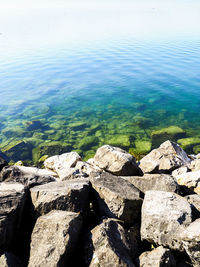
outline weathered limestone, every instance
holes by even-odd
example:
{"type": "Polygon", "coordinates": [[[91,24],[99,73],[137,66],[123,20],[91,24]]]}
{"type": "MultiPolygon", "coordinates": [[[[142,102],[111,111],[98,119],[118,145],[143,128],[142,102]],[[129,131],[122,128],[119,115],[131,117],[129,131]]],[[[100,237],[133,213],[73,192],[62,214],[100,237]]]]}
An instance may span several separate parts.
{"type": "Polygon", "coordinates": [[[104,145],[97,150],[95,155],[94,158],[94,162],[98,167],[115,175],[121,175],[125,176],[130,175],[141,175],[141,171],[138,167],[136,163],[135,158],[124,150],[121,149],[117,147],[115,147],[108,145],[104,145]]]}
{"type": "Polygon", "coordinates": [[[75,152],[68,152],[70,153],[65,153],[63,154],[50,157],[45,160],[44,163],[45,168],[46,168],[53,171],[57,173],[60,179],[61,178],[62,180],[66,179],[69,169],[75,167],[76,163],[82,158],[75,152]]]}
{"type": "Polygon", "coordinates": [[[21,183],[29,188],[30,188],[36,185],[39,185],[51,182],[56,180],[55,177],[55,173],[52,172],[44,169],[39,169],[34,167],[16,166],[7,166],[9,167],[4,167],[0,175],[0,181],[11,182],[17,182],[21,183]]]}
{"type": "Polygon", "coordinates": [[[135,266],[132,261],[131,256],[130,249],[128,241],[127,234],[121,225],[116,221],[112,219],[108,219],[103,221],[100,225],[97,226],[91,231],[92,235],[92,244],[94,248],[93,255],[91,260],[90,267],[96,267],[103,266],[107,267],[111,266],[116,267],[133,267],[135,266]]]}
{"type": "Polygon", "coordinates": [[[185,197],[188,202],[192,205],[200,212],[200,195],[194,194],[190,195],[189,195],[185,197]]]}
{"type": "Polygon", "coordinates": [[[28,266],[31,267],[58,267],[56,266],[62,267],[67,266],[69,260],[76,247],[80,233],[82,225],[82,220],[80,214],[72,212],[57,210],[56,212],[55,210],[43,216],[39,217],[36,223],[31,237],[31,241],[30,258],[28,266]]]}
{"type": "Polygon", "coordinates": [[[200,219],[197,219],[188,226],[182,234],[181,237],[184,247],[192,262],[194,267],[200,267],[200,219]]]}
{"type": "Polygon", "coordinates": [[[124,179],[106,172],[101,173],[103,174],[94,174],[90,177],[92,185],[95,191],[95,195],[98,209],[101,215],[120,219],[121,220],[130,225],[134,223],[134,222],[139,216],[142,203],[142,199],[140,197],[140,191],[130,183],[124,179]]]}
{"type": "Polygon", "coordinates": [[[139,176],[130,176],[122,177],[127,180],[136,187],[142,192],[144,193],[147,191],[151,190],[162,191],[171,192],[175,192],[177,193],[179,189],[179,187],[177,183],[173,177],[169,175],[165,174],[145,174],[145,175],[141,177],[139,176]]]}
{"type": "Polygon", "coordinates": [[[43,215],[53,210],[65,210],[75,212],[86,212],[88,208],[89,202],[88,204],[89,192],[89,180],[85,179],[76,179],[74,180],[70,180],[62,182],[53,182],[43,185],[34,187],[30,190],[31,194],[32,203],[38,215],[43,215]]]}
{"type": "Polygon", "coordinates": [[[195,159],[194,161],[193,159],[189,165],[189,168],[193,171],[200,171],[200,159],[195,159]]]}
{"type": "Polygon", "coordinates": [[[153,173],[157,172],[162,173],[169,173],[175,169],[187,164],[191,161],[188,157],[186,153],[184,152],[180,146],[175,143],[170,141],[167,141],[162,144],[161,144],[159,148],[152,150],[148,155],[141,159],[139,166],[143,172],[144,173],[153,173]]]}
{"type": "Polygon", "coordinates": [[[3,267],[25,267],[24,263],[23,265],[19,258],[15,256],[15,255],[9,252],[5,252],[4,254],[0,256],[0,266],[3,267]]]}
{"type": "Polygon", "coordinates": [[[140,255],[139,260],[139,266],[142,267],[176,267],[176,262],[173,255],[171,250],[163,247],[161,246],[159,246],[151,251],[145,252],[140,255]]]}
{"type": "Polygon", "coordinates": [[[175,178],[178,184],[181,185],[185,186],[195,193],[200,194],[200,171],[196,171],[194,172],[190,172],[183,174],[175,176],[175,178]]]}
{"type": "Polygon", "coordinates": [[[166,247],[183,251],[182,241],[178,239],[183,226],[190,224],[192,221],[192,213],[190,204],[182,197],[174,193],[161,191],[147,191],[145,195],[144,201],[142,207],[142,215],[141,232],[141,236],[143,240],[147,240],[152,243],[166,247]]]}
{"type": "Polygon", "coordinates": [[[24,186],[18,183],[0,183],[0,253],[3,253],[8,249],[12,242],[15,234],[17,234],[17,232],[20,226],[21,218],[26,196],[26,192],[25,191],[24,186]]]}
{"type": "Polygon", "coordinates": [[[171,175],[174,177],[178,176],[176,175],[181,175],[186,173],[190,171],[190,170],[187,166],[183,166],[179,168],[174,170],[174,172],[173,170],[171,175]]]}

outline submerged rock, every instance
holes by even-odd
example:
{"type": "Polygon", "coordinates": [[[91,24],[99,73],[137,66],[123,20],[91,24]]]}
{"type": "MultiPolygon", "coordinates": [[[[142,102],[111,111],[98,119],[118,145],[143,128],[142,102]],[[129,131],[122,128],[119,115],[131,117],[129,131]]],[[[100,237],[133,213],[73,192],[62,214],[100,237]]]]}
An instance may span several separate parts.
{"type": "Polygon", "coordinates": [[[18,141],[13,141],[9,143],[9,144],[2,148],[2,152],[6,154],[6,155],[10,160],[17,161],[20,159],[21,160],[29,160],[31,157],[32,156],[31,151],[32,148],[30,144],[21,140],[16,140],[18,141]]]}
{"type": "Polygon", "coordinates": [[[198,137],[187,137],[189,138],[184,138],[180,139],[177,141],[180,146],[185,150],[187,150],[188,153],[193,153],[193,147],[199,144],[200,144],[200,138],[198,137]]]}

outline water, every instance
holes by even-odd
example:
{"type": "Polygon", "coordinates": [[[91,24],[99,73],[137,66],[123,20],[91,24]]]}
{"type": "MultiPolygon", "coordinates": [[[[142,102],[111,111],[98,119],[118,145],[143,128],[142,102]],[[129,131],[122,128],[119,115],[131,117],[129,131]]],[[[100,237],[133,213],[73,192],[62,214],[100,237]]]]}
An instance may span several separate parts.
{"type": "Polygon", "coordinates": [[[54,46],[45,44],[44,47],[33,49],[27,46],[18,53],[1,54],[0,71],[0,130],[0,150],[12,161],[23,160],[27,162],[36,164],[42,156],[58,154],[74,150],[81,154],[86,159],[93,156],[97,148],[104,144],[109,144],[122,147],[138,158],[145,154],[165,140],[170,139],[177,142],[190,153],[200,153],[200,118],[199,114],[200,102],[200,38],[165,38],[161,39],[139,38],[129,34],[122,35],[111,38],[103,38],[99,41],[92,42],[90,40],[82,45],[67,45],[62,42],[54,46]]]}

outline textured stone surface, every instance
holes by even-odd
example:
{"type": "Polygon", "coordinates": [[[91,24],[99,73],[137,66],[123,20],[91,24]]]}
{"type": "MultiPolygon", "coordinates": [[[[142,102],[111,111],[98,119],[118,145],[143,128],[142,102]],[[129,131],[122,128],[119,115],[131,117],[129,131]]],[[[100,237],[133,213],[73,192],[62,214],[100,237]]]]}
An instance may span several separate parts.
{"type": "Polygon", "coordinates": [[[195,193],[200,194],[200,171],[196,171],[194,172],[190,172],[183,174],[175,176],[176,180],[179,185],[185,186],[195,193]]]}
{"type": "Polygon", "coordinates": [[[132,176],[122,177],[127,180],[141,191],[144,193],[147,191],[152,190],[160,191],[173,192],[178,192],[179,188],[178,184],[172,176],[165,174],[145,174],[145,175],[141,177],[136,176],[132,176]]]}
{"type": "Polygon", "coordinates": [[[7,248],[8,249],[12,242],[15,234],[16,234],[20,226],[21,218],[26,196],[26,192],[25,191],[24,186],[18,183],[0,183],[0,253],[5,252],[7,248]]]}
{"type": "Polygon", "coordinates": [[[187,164],[191,161],[190,160],[187,155],[178,144],[175,143],[170,141],[167,141],[162,144],[161,144],[159,148],[152,150],[148,155],[141,159],[139,166],[143,172],[144,173],[151,173],[160,172],[168,173],[172,171],[177,168],[181,167],[183,165],[187,164]]]}
{"type": "Polygon", "coordinates": [[[117,221],[110,219],[102,221],[104,222],[97,226],[92,230],[92,235],[93,255],[89,266],[94,267],[104,266],[107,267],[111,266],[116,267],[134,267],[131,257],[130,248],[128,243],[127,234],[121,225],[117,221]]]}
{"type": "Polygon", "coordinates": [[[193,171],[200,171],[200,159],[197,158],[197,159],[192,160],[190,164],[189,163],[189,168],[193,171]]]}
{"type": "Polygon", "coordinates": [[[19,258],[18,258],[13,254],[9,252],[4,253],[2,256],[1,254],[0,261],[0,266],[3,267],[25,267],[24,263],[23,265],[22,263],[19,258]]]}
{"type": "Polygon", "coordinates": [[[89,203],[88,204],[89,192],[89,180],[85,179],[76,179],[74,180],[70,180],[62,182],[54,182],[39,186],[37,186],[31,189],[31,196],[32,202],[36,211],[37,211],[38,215],[43,215],[53,210],[66,210],[76,212],[84,212],[87,210],[89,203]]]}
{"type": "Polygon", "coordinates": [[[68,152],[70,153],[65,153],[63,154],[50,157],[45,160],[44,163],[45,168],[46,168],[55,172],[56,172],[61,179],[67,179],[66,176],[67,176],[66,173],[68,173],[69,169],[75,167],[76,163],[82,158],[75,152],[68,152]]]}
{"type": "Polygon", "coordinates": [[[148,240],[149,242],[153,243],[174,249],[182,251],[183,249],[182,243],[179,239],[179,235],[182,230],[182,226],[192,223],[192,213],[190,204],[182,197],[174,193],[161,191],[147,191],[145,195],[144,201],[142,207],[142,212],[141,235],[142,239],[148,240]]]}
{"type": "Polygon", "coordinates": [[[53,211],[43,216],[39,217],[35,225],[31,238],[31,243],[30,258],[28,266],[31,267],[42,267],[46,266],[51,267],[55,267],[59,266],[62,267],[66,266],[69,260],[71,255],[76,247],[80,233],[82,225],[82,220],[80,214],[64,211],[53,211]]]}
{"type": "Polygon", "coordinates": [[[188,202],[192,205],[200,212],[200,195],[194,194],[190,195],[189,195],[185,197],[188,202]]]}
{"type": "Polygon", "coordinates": [[[140,175],[141,171],[138,167],[136,163],[135,158],[124,150],[121,149],[117,147],[115,147],[108,145],[104,145],[97,150],[95,155],[94,158],[94,162],[98,167],[111,173],[117,175],[125,175],[123,176],[132,175],[140,175]]]}
{"type": "Polygon", "coordinates": [[[124,179],[106,172],[101,173],[103,174],[94,174],[90,177],[92,185],[95,191],[95,195],[97,202],[98,209],[101,215],[105,215],[105,216],[117,218],[123,221],[128,224],[133,224],[135,220],[139,217],[142,203],[142,199],[140,197],[140,191],[130,183],[124,179]]]}
{"type": "Polygon", "coordinates": [[[34,167],[16,166],[7,166],[9,167],[4,167],[1,173],[0,178],[1,181],[10,182],[18,182],[30,188],[36,185],[44,184],[50,182],[55,181],[55,173],[52,172],[44,169],[39,169],[34,167]]]}
{"type": "Polygon", "coordinates": [[[165,248],[161,246],[159,246],[151,251],[145,252],[140,255],[139,260],[139,266],[142,267],[176,267],[176,262],[172,253],[170,249],[165,248]]]}

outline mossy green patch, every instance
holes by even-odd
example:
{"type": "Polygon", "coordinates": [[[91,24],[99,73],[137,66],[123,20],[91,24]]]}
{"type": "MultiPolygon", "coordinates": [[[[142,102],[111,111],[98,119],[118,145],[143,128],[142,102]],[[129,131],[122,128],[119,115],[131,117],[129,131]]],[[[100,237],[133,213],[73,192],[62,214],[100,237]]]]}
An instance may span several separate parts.
{"type": "Polygon", "coordinates": [[[106,136],[105,141],[105,143],[110,145],[122,147],[120,148],[126,148],[130,147],[131,143],[130,142],[130,136],[128,135],[123,135],[125,134],[119,135],[121,134],[118,134],[114,135],[110,135],[106,136]]]}
{"type": "Polygon", "coordinates": [[[80,121],[76,122],[75,122],[68,124],[68,127],[73,130],[81,130],[85,129],[88,125],[84,122],[80,121]]]}
{"type": "Polygon", "coordinates": [[[29,160],[31,156],[31,153],[32,147],[29,143],[25,142],[22,140],[17,140],[15,141],[11,141],[9,144],[2,148],[2,152],[6,154],[6,155],[10,160],[17,161],[20,159],[21,160],[29,160]]]}
{"type": "Polygon", "coordinates": [[[99,142],[99,139],[95,136],[85,136],[87,137],[83,137],[78,143],[76,143],[77,148],[81,150],[85,150],[84,151],[88,150],[92,147],[97,146],[99,142]]]}
{"type": "Polygon", "coordinates": [[[200,144],[200,137],[190,137],[186,138],[180,139],[177,141],[184,150],[189,153],[193,153],[193,147],[200,144]]]}

